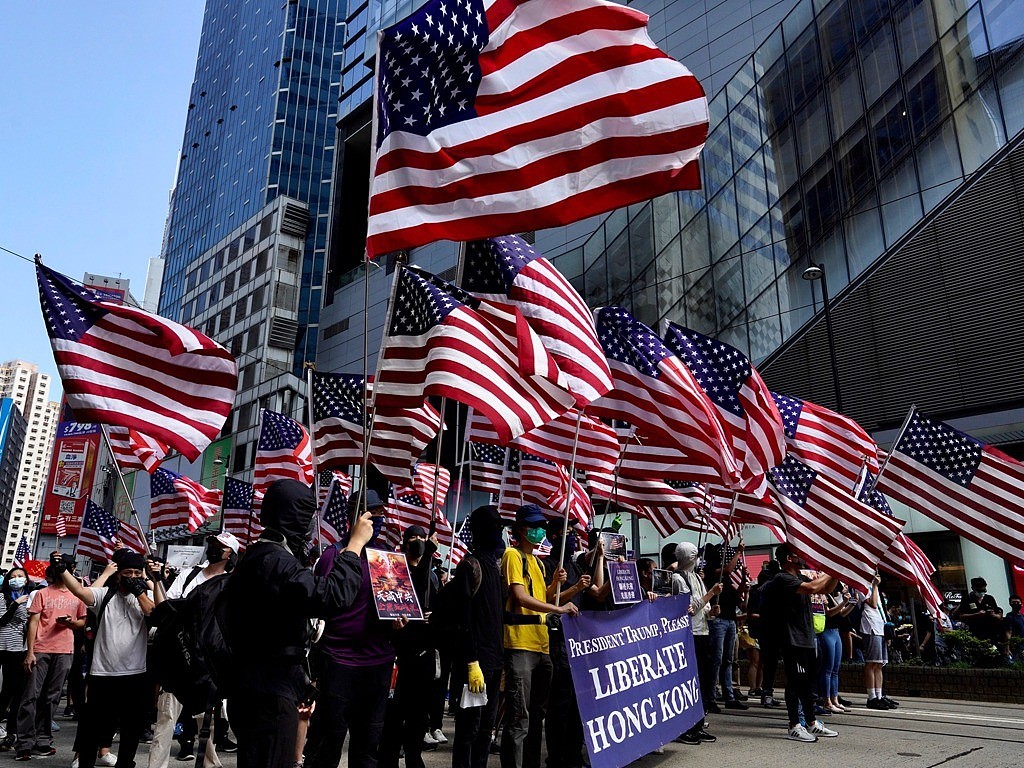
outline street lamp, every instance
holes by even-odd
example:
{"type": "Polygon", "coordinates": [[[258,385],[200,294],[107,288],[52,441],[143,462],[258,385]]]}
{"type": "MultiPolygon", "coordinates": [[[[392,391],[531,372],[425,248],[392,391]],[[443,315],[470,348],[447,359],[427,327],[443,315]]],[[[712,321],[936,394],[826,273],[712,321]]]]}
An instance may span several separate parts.
{"type": "MultiPolygon", "coordinates": [[[[812,264],[803,271],[802,278],[813,283],[820,280],[823,300],[823,306],[826,326],[827,340],[829,349],[837,411],[842,412],[843,408],[834,336],[831,317],[826,273],[823,264],[812,264]]],[[[812,287],[812,301],[813,299],[813,285],[812,287]]]]}

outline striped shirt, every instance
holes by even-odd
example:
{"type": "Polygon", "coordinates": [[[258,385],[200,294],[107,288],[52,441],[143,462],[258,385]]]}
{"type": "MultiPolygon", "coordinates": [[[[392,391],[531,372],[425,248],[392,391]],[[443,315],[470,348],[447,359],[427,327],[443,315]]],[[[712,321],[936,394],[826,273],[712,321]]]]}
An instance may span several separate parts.
{"type": "MultiPolygon", "coordinates": [[[[30,600],[14,606],[15,615],[0,627],[0,651],[11,652],[23,651],[26,649],[25,630],[28,618],[28,609],[30,600]]],[[[8,608],[8,604],[6,596],[0,596],[0,605],[5,616],[8,608]]],[[[17,593],[13,593],[11,603],[16,599],[17,593]]]]}

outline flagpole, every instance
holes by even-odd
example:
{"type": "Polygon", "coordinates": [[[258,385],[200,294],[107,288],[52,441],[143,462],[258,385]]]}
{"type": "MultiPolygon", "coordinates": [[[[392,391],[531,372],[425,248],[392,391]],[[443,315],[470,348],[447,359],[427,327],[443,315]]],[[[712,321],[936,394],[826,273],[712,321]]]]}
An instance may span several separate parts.
{"type": "Polygon", "coordinates": [[[697,544],[698,550],[703,546],[703,541],[705,533],[710,523],[711,509],[711,503],[710,488],[708,484],[704,484],[704,497],[702,505],[701,525],[698,531],[698,540],[697,544]]]}
{"type": "Polygon", "coordinates": [[[107,424],[101,424],[101,431],[106,447],[111,456],[113,464],[115,468],[130,511],[130,516],[134,519],[134,524],[139,532],[146,548],[146,555],[153,555],[149,540],[143,529],[137,513],[131,493],[128,488],[120,467],[116,459],[116,455],[113,450],[109,439],[108,428],[107,424]]]}
{"type": "Polygon", "coordinates": [[[886,468],[889,462],[892,453],[896,448],[903,436],[905,431],[916,412],[916,405],[912,404],[908,413],[881,466],[872,485],[872,489],[876,488],[878,482],[886,468]]]}
{"type": "MultiPolygon", "coordinates": [[[[461,528],[456,530],[459,520],[459,514],[461,506],[463,473],[465,462],[466,447],[469,441],[464,440],[459,451],[460,456],[456,460],[456,483],[455,514],[452,523],[453,539],[443,569],[447,571],[450,578],[451,570],[452,553],[454,549],[456,535],[461,532],[461,528]]],[[[457,408],[456,417],[455,434],[458,435],[460,431],[460,417],[461,413],[457,408]]],[[[465,517],[462,522],[465,523],[465,517]]]]}
{"type": "MultiPolygon", "coordinates": [[[[583,412],[580,408],[577,412],[577,419],[567,479],[566,507],[563,522],[563,529],[558,564],[558,568],[563,568],[564,560],[574,484],[574,474],[577,451],[583,416],[583,412]]],[[[559,605],[562,584],[558,581],[556,588],[555,604],[559,605]]]]}
{"type": "Polygon", "coordinates": [[[436,512],[438,492],[438,486],[441,456],[444,432],[444,413],[447,401],[447,397],[442,397],[440,403],[438,423],[438,431],[434,465],[432,493],[430,516],[431,522],[429,528],[428,535],[432,536],[436,532],[437,522],[436,512]]]}
{"type": "Polygon", "coordinates": [[[855,481],[851,490],[851,495],[857,498],[859,489],[862,489],[867,480],[866,468],[869,460],[866,455],[862,457],[861,467],[858,471],[857,478],[855,481]]]}
{"type": "Polygon", "coordinates": [[[627,436],[623,446],[619,453],[613,472],[613,478],[612,489],[606,502],[602,515],[601,523],[598,530],[604,529],[613,499],[617,497],[617,487],[618,479],[625,452],[628,446],[630,440],[635,439],[636,426],[632,426],[627,436]]]}
{"type": "MultiPolygon", "coordinates": [[[[733,493],[728,520],[725,529],[725,536],[722,543],[727,547],[731,539],[731,527],[738,500],[739,491],[734,490],[733,493]]],[[[722,571],[720,575],[719,584],[724,583],[725,572],[724,551],[725,547],[723,545],[722,560],[722,571]]]]}
{"type": "MultiPolygon", "coordinates": [[[[313,478],[314,497],[319,499],[319,491],[320,483],[315,442],[313,392],[313,377],[316,367],[315,362],[304,362],[303,366],[306,370],[307,392],[307,426],[310,444],[310,450],[313,478]]],[[[320,534],[321,512],[318,504],[315,515],[316,529],[314,540],[315,544],[320,544],[320,534]]],[[[369,277],[367,273],[367,282],[369,277]]]]}

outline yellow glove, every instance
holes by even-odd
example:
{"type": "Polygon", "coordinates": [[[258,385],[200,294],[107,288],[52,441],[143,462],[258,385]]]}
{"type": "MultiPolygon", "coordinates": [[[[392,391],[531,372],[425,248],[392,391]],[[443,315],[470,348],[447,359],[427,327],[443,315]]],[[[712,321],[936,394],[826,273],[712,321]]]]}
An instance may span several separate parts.
{"type": "Polygon", "coordinates": [[[477,694],[484,692],[485,688],[485,681],[478,661],[473,661],[468,664],[468,687],[470,692],[477,694]]]}

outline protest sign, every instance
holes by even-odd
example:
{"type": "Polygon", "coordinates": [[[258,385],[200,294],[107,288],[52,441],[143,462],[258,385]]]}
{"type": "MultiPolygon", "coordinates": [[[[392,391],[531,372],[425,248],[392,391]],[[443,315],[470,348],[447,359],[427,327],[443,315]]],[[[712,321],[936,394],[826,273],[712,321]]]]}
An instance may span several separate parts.
{"type": "Polygon", "coordinates": [[[615,605],[625,605],[639,602],[642,598],[642,593],[639,581],[639,577],[636,563],[631,561],[624,562],[608,562],[609,578],[612,598],[615,605]]]}
{"type": "Polygon", "coordinates": [[[564,616],[562,622],[569,661],[591,764],[605,768],[621,768],[677,737],[703,718],[704,710],[700,692],[690,619],[687,613],[689,595],[678,595],[640,603],[632,608],[609,612],[585,612],[576,617],[564,616]]]}
{"type": "Polygon", "coordinates": [[[625,559],[627,555],[626,538],[624,534],[613,533],[609,532],[603,532],[599,534],[604,545],[606,561],[610,561],[621,557],[625,559]]]}
{"type": "Polygon", "coordinates": [[[202,563],[205,559],[205,548],[201,546],[183,545],[168,545],[166,556],[167,565],[181,569],[190,568],[194,567],[202,563]]]}
{"type": "Polygon", "coordinates": [[[365,549],[366,553],[372,591],[378,616],[381,620],[403,618],[413,620],[422,620],[424,616],[414,589],[405,554],[375,549],[365,549]]]}
{"type": "Polygon", "coordinates": [[[653,591],[659,595],[669,595],[672,591],[672,572],[666,569],[654,569],[652,581],[653,585],[653,591]]]}

